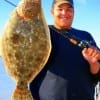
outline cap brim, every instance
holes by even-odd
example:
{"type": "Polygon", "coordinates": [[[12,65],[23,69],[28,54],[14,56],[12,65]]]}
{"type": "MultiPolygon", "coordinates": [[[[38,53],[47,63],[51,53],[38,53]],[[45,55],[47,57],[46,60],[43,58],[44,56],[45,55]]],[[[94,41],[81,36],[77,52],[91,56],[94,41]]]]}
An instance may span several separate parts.
{"type": "Polygon", "coordinates": [[[54,5],[60,6],[62,4],[66,3],[72,6],[72,4],[70,2],[66,1],[60,1],[62,2],[58,2],[54,5]]]}

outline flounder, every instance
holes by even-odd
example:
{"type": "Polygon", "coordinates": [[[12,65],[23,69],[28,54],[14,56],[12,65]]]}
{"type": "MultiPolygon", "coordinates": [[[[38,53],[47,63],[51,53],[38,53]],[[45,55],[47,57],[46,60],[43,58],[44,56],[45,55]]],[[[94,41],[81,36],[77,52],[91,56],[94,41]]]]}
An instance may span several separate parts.
{"type": "Polygon", "coordinates": [[[50,34],[49,29],[46,23],[43,13],[40,0],[21,0],[17,7],[15,8],[11,14],[9,19],[3,31],[1,41],[1,55],[3,59],[7,73],[15,80],[16,84],[16,88],[13,93],[11,99],[12,100],[33,100],[33,98],[29,89],[28,90],[28,85],[39,73],[44,67],[49,57],[51,49],[51,45],[50,34]]]}

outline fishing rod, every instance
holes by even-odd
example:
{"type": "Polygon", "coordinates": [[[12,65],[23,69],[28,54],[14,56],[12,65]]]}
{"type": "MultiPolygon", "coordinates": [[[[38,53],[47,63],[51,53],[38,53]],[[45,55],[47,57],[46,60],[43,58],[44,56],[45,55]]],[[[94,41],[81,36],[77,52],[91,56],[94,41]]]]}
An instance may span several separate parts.
{"type": "Polygon", "coordinates": [[[3,0],[6,2],[15,7],[17,7],[17,5],[8,0],[3,0]]]}
{"type": "Polygon", "coordinates": [[[86,40],[82,40],[82,39],[76,36],[71,33],[70,33],[67,31],[62,31],[60,32],[56,29],[51,26],[50,26],[53,30],[60,34],[66,38],[73,44],[78,46],[82,48],[87,48],[91,46],[91,41],[86,40]]]}
{"type": "MultiPolygon", "coordinates": [[[[52,28],[52,29],[66,38],[73,44],[78,46],[78,47],[82,48],[82,49],[91,47],[92,45],[91,41],[85,40],[83,40],[80,38],[67,31],[63,31],[59,32],[57,29],[53,28],[54,27],[52,26],[49,27],[52,28]]],[[[97,61],[100,63],[100,60],[97,61]]]]}

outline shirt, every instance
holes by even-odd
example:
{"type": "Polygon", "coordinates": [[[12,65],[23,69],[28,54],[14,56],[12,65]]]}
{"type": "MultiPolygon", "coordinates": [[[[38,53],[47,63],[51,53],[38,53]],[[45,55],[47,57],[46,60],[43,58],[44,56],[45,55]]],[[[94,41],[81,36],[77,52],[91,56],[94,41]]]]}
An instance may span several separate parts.
{"type": "MultiPolygon", "coordinates": [[[[30,88],[31,92],[35,100],[94,100],[95,86],[98,80],[98,77],[96,75],[92,75],[90,71],[88,62],[84,59],[81,52],[82,50],[83,49],[78,46],[73,44],[67,38],[62,35],[62,31],[57,29],[53,26],[49,26],[50,30],[51,40],[52,44],[52,48],[50,56],[44,68],[32,82],[31,81],[30,88]]],[[[69,30],[63,30],[70,34],[70,33],[83,40],[86,40],[91,41],[92,45],[96,46],[96,44],[91,35],[87,32],[72,28],[69,30]]]]}

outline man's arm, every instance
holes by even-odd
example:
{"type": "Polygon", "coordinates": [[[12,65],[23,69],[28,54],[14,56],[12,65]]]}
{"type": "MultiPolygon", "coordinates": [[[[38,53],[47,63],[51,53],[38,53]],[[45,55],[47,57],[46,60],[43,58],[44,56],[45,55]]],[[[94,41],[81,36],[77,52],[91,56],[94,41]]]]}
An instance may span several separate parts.
{"type": "Polygon", "coordinates": [[[87,48],[84,48],[82,51],[83,57],[87,60],[90,65],[90,72],[95,75],[96,73],[97,75],[100,71],[100,61],[99,63],[100,57],[100,50],[95,47],[91,47],[87,48]]]}

